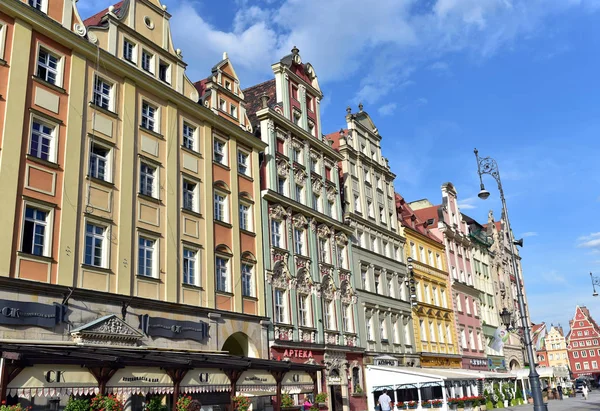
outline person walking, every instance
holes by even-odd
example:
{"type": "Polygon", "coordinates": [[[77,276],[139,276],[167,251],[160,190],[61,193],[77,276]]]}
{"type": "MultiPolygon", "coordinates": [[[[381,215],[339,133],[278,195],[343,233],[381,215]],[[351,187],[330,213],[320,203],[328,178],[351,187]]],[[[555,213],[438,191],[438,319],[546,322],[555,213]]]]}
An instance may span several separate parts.
{"type": "Polygon", "coordinates": [[[582,393],[585,400],[589,399],[588,398],[588,392],[589,392],[588,388],[586,384],[584,384],[582,388],[582,393]]]}
{"type": "Polygon", "coordinates": [[[378,403],[381,407],[381,411],[391,411],[391,407],[390,405],[392,400],[391,399],[387,394],[387,389],[383,389],[383,394],[380,395],[378,399],[378,403]]]}
{"type": "Polygon", "coordinates": [[[561,385],[559,383],[557,388],[558,392],[558,395],[560,400],[563,400],[563,389],[561,385]]]}

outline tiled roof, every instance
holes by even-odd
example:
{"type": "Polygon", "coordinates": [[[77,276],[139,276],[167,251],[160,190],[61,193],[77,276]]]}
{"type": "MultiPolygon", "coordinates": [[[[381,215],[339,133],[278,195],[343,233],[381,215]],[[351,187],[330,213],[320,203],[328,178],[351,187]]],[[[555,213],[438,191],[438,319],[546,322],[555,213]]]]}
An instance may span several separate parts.
{"type": "MultiPolygon", "coordinates": [[[[108,12],[109,8],[107,8],[103,10],[84,20],[84,25],[87,27],[92,26],[96,26],[100,24],[101,20],[108,12]]],[[[121,1],[113,5],[115,11],[121,8],[124,2],[125,1],[121,1]]]]}
{"type": "Polygon", "coordinates": [[[276,103],[276,89],[275,78],[243,90],[245,103],[246,103],[246,111],[251,122],[258,111],[262,108],[260,97],[266,94],[269,98],[268,105],[271,106],[276,103]]]}
{"type": "Polygon", "coordinates": [[[209,80],[208,78],[206,79],[205,79],[195,82],[194,85],[197,90],[199,94],[201,100],[206,91],[206,85],[209,80]]]}
{"type": "MultiPolygon", "coordinates": [[[[502,231],[502,225],[501,221],[498,221],[494,223],[498,232],[502,231]]],[[[486,224],[483,225],[484,228],[487,228],[488,226],[487,222],[486,224]]]]}
{"type": "Polygon", "coordinates": [[[416,213],[409,205],[399,193],[395,193],[395,199],[398,216],[400,222],[403,226],[414,230],[436,242],[443,244],[441,240],[428,229],[424,225],[425,220],[420,219],[416,213]]]}
{"type": "MultiPolygon", "coordinates": [[[[335,132],[331,133],[325,135],[325,140],[330,140],[333,142],[332,147],[335,151],[339,149],[340,131],[335,132]]],[[[342,129],[342,130],[347,137],[348,131],[348,129],[342,129]]]]}
{"type": "Polygon", "coordinates": [[[425,222],[431,219],[435,220],[429,225],[436,226],[437,226],[439,218],[438,213],[439,205],[436,206],[434,206],[416,210],[414,212],[421,221],[425,222]]]}

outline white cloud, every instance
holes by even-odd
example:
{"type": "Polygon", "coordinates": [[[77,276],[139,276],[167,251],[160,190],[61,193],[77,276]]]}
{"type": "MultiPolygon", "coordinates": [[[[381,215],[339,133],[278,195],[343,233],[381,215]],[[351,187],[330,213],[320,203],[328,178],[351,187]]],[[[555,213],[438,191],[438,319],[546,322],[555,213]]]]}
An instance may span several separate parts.
{"type": "Polygon", "coordinates": [[[477,196],[472,196],[474,197],[470,197],[458,200],[458,205],[461,210],[468,210],[475,209],[477,208],[476,203],[478,200],[480,201],[477,196]]]}
{"type": "Polygon", "coordinates": [[[588,235],[582,236],[578,238],[578,244],[577,246],[581,248],[589,248],[597,250],[600,250],[600,232],[596,232],[588,235]]]}
{"type": "Polygon", "coordinates": [[[523,238],[531,237],[536,236],[538,236],[538,233],[536,232],[531,231],[529,232],[525,232],[520,236],[523,238]]]}
{"type": "Polygon", "coordinates": [[[378,108],[378,113],[383,116],[389,116],[393,114],[395,112],[397,105],[396,103],[388,103],[378,108]]]}

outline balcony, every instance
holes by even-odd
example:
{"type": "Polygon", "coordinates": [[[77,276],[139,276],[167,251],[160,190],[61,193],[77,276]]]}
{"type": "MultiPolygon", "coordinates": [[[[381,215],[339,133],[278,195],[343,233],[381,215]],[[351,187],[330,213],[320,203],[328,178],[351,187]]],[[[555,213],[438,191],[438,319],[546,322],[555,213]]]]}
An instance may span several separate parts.
{"type": "Polygon", "coordinates": [[[290,325],[278,324],[274,327],[274,340],[289,341],[293,341],[293,332],[294,328],[290,325]]]}

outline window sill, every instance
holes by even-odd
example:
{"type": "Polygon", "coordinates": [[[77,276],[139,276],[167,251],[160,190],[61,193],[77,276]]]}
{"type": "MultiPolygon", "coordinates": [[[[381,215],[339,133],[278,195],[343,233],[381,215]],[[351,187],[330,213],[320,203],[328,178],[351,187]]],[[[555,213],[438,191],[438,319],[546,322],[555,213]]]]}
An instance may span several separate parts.
{"type": "Polygon", "coordinates": [[[157,204],[161,204],[162,203],[160,199],[142,193],[138,193],[138,198],[148,201],[153,202],[157,204]]]}
{"type": "Polygon", "coordinates": [[[201,159],[203,158],[203,155],[199,152],[184,146],[184,145],[179,146],[181,147],[182,151],[183,151],[190,154],[195,156],[201,159]]]}
{"type": "Polygon", "coordinates": [[[47,87],[62,94],[66,94],[66,90],[65,89],[61,87],[48,82],[39,77],[35,75],[32,75],[32,80],[33,80],[38,83],[47,87]]]}
{"type": "Polygon", "coordinates": [[[31,161],[54,169],[58,169],[60,168],[59,164],[39,158],[29,154],[28,155],[27,153],[26,158],[31,161]]]}
{"type": "Polygon", "coordinates": [[[219,220],[214,220],[214,223],[230,229],[233,228],[232,224],[219,220]]]}
{"type": "Polygon", "coordinates": [[[158,132],[155,131],[144,127],[140,125],[139,128],[139,130],[148,134],[159,139],[164,140],[164,136],[158,132]]]}
{"type": "Polygon", "coordinates": [[[92,271],[94,271],[106,274],[113,274],[113,272],[111,269],[107,268],[99,267],[91,265],[85,264],[81,264],[81,268],[84,269],[92,271]]]}
{"type": "Polygon", "coordinates": [[[256,233],[243,229],[240,228],[240,232],[253,237],[256,237],[256,233]]]}
{"type": "Polygon", "coordinates": [[[199,218],[203,219],[203,215],[201,213],[185,208],[182,207],[181,210],[182,213],[186,214],[199,218]]]}
{"type": "Polygon", "coordinates": [[[258,302],[258,298],[253,296],[245,295],[242,296],[242,298],[247,300],[254,301],[258,302]]]}
{"type": "Polygon", "coordinates": [[[254,182],[254,179],[252,177],[240,172],[238,172],[238,176],[243,178],[251,182],[254,182]]]}
{"type": "Polygon", "coordinates": [[[231,171],[231,168],[227,165],[219,162],[213,159],[213,165],[216,165],[228,171],[231,171]]]}
{"type": "Polygon", "coordinates": [[[86,177],[89,181],[94,182],[98,184],[102,185],[106,187],[114,188],[115,187],[114,183],[95,177],[88,175],[86,177]]]}
{"type": "Polygon", "coordinates": [[[17,254],[18,256],[32,259],[37,260],[41,262],[51,263],[54,261],[52,257],[45,256],[41,255],[37,255],[28,253],[22,251],[18,251],[17,254]]]}
{"type": "Polygon", "coordinates": [[[93,109],[98,111],[111,117],[117,119],[119,118],[118,114],[110,110],[104,108],[97,105],[93,102],[89,102],[89,107],[93,108],[93,109]]]}
{"type": "Polygon", "coordinates": [[[228,297],[232,297],[234,296],[233,293],[225,291],[215,290],[215,292],[216,294],[228,297]]]}
{"type": "Polygon", "coordinates": [[[162,283],[162,280],[159,278],[144,275],[140,274],[136,274],[136,278],[139,280],[145,280],[156,283],[162,283]]]}
{"type": "Polygon", "coordinates": [[[183,288],[193,290],[200,291],[204,291],[204,288],[201,286],[195,285],[193,284],[183,283],[181,284],[183,288]]]}

